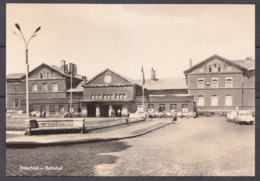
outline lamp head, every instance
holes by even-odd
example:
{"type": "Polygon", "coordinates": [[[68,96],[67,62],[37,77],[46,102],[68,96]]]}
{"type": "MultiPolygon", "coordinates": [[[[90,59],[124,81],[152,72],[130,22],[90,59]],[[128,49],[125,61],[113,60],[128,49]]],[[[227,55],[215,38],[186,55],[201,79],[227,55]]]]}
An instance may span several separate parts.
{"type": "Polygon", "coordinates": [[[21,31],[21,29],[19,25],[20,24],[15,23],[16,28],[20,31],[21,31]]]}
{"type": "Polygon", "coordinates": [[[42,27],[38,27],[35,32],[35,33],[39,31],[41,28],[42,27]]]}

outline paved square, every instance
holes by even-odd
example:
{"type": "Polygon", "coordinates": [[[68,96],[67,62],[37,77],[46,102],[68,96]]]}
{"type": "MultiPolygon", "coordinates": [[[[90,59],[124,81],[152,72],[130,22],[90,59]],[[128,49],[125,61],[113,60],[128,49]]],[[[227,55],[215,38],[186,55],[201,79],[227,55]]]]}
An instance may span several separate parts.
{"type": "MultiPolygon", "coordinates": [[[[255,171],[255,125],[240,125],[225,121],[225,117],[203,117],[197,119],[189,118],[178,119],[177,123],[162,128],[142,136],[134,138],[110,142],[102,142],[60,146],[51,146],[35,148],[13,149],[7,149],[7,167],[6,171],[7,175],[27,175],[88,176],[253,176],[255,171]],[[41,167],[48,166],[63,166],[63,170],[59,171],[47,171],[43,170],[37,171],[29,171],[19,170],[19,166],[37,166],[41,167]]],[[[151,120],[156,122],[156,119],[151,120]]]]}

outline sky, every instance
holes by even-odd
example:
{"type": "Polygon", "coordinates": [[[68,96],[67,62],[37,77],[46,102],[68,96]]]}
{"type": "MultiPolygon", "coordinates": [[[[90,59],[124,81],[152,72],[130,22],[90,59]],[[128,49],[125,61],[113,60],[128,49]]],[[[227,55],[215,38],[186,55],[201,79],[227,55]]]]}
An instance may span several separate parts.
{"type": "Polygon", "coordinates": [[[29,43],[29,57],[30,71],[42,63],[60,66],[61,60],[66,60],[66,63],[76,63],[78,68],[78,74],[87,76],[89,79],[107,68],[133,79],[142,79],[141,69],[143,65],[146,78],[150,78],[150,73],[152,66],[156,71],[157,78],[184,78],[183,71],[189,68],[191,58],[193,65],[215,54],[231,60],[240,60],[250,56],[255,57],[255,5],[156,5],[152,5],[88,4],[7,4],[6,25],[6,73],[25,73],[25,43],[17,36],[13,32],[19,33],[15,26],[15,22],[19,24],[26,39],[29,39],[37,27],[41,26],[41,30],[37,34],[29,43]]]}

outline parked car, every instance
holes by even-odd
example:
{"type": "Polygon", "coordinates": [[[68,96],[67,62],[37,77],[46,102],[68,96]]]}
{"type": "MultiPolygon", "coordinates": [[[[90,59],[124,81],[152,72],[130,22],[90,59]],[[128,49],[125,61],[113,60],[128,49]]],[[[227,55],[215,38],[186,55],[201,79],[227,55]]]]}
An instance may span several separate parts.
{"type": "Polygon", "coordinates": [[[237,114],[234,119],[235,122],[241,124],[253,124],[255,120],[255,118],[253,116],[251,111],[250,111],[240,110],[242,111],[238,111],[237,114]]]}
{"type": "Polygon", "coordinates": [[[72,117],[72,113],[66,112],[63,114],[64,119],[65,118],[71,118],[72,117]]]}
{"type": "Polygon", "coordinates": [[[40,117],[41,115],[42,114],[38,111],[33,111],[30,113],[30,117],[40,117]]]}
{"type": "Polygon", "coordinates": [[[235,117],[237,116],[238,110],[233,110],[229,112],[226,114],[226,120],[229,122],[234,121],[235,117]]]}

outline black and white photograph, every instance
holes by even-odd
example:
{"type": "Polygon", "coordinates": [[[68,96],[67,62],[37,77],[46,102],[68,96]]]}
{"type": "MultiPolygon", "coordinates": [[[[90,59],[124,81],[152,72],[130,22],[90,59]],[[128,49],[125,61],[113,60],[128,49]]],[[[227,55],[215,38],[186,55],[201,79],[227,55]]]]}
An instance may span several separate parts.
{"type": "Polygon", "coordinates": [[[6,169],[6,176],[100,176],[108,177],[125,176],[196,176],[255,177],[255,172],[255,24],[255,5],[251,4],[106,4],[54,4],[6,3],[6,169]]]}

